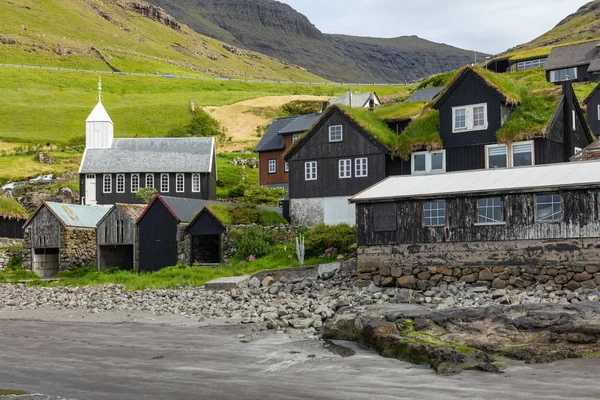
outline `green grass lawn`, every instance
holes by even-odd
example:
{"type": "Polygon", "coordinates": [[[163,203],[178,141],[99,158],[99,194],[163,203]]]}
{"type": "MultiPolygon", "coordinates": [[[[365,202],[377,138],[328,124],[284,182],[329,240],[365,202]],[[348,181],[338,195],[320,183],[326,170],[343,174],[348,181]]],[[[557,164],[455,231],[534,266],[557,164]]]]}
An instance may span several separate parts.
{"type": "MultiPolygon", "coordinates": [[[[67,272],[59,273],[56,277],[62,280],[49,283],[42,282],[28,271],[13,268],[9,271],[0,271],[0,282],[10,282],[23,279],[32,279],[29,285],[54,286],[86,286],[108,284],[121,284],[131,291],[149,289],[163,289],[185,287],[195,287],[202,286],[208,281],[223,277],[249,275],[266,270],[272,270],[295,267],[299,266],[295,253],[295,247],[290,244],[276,246],[270,254],[251,262],[245,261],[234,261],[224,266],[216,268],[205,267],[177,266],[166,268],[156,272],[139,274],[129,271],[112,270],[105,272],[96,272],[94,267],[90,267],[67,272]]],[[[305,260],[305,265],[315,265],[325,261],[320,258],[312,258],[305,260]]]]}
{"type": "Polygon", "coordinates": [[[239,153],[219,153],[217,156],[217,169],[218,173],[217,192],[217,198],[222,199],[227,198],[229,190],[239,185],[246,186],[254,186],[258,185],[258,168],[255,169],[246,167],[245,170],[240,166],[236,166],[231,163],[232,160],[238,158],[257,158],[257,154],[239,153]]]}

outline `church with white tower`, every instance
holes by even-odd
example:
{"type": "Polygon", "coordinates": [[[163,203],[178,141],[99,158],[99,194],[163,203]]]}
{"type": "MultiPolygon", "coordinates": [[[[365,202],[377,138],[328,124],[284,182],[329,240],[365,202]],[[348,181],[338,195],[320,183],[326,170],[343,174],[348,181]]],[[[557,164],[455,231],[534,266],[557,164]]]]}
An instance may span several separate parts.
{"type": "MultiPolygon", "coordinates": [[[[114,124],[102,102],[102,87],[99,81],[99,91],[98,102],[86,120],[86,146],[79,171],[80,177],[80,203],[87,205],[110,205],[116,203],[142,203],[136,196],[141,187],[154,187],[160,195],[167,196],[211,200],[216,200],[216,182],[217,178],[215,138],[114,138],[114,124]]],[[[143,132],[135,132],[139,136],[143,136],[143,132]]]]}

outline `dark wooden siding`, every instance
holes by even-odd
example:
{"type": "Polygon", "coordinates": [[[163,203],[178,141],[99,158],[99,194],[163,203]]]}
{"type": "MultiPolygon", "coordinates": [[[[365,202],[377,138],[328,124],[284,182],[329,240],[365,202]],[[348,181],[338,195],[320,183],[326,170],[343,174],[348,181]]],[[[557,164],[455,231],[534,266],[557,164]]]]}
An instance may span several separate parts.
{"type": "Polygon", "coordinates": [[[409,244],[416,243],[463,242],[560,239],[600,237],[600,224],[598,208],[598,191],[578,190],[574,191],[555,191],[563,195],[564,213],[563,221],[555,223],[535,223],[535,194],[511,194],[480,197],[468,197],[450,198],[446,200],[446,227],[423,227],[424,200],[396,201],[397,213],[397,229],[392,232],[376,232],[373,225],[374,208],[380,206],[376,204],[357,204],[357,237],[359,245],[409,244]],[[505,225],[474,226],[477,221],[477,200],[486,197],[502,197],[505,225]]]}
{"type": "Polygon", "coordinates": [[[177,232],[178,222],[160,201],[156,201],[146,212],[138,224],[139,246],[139,265],[140,271],[156,271],[169,266],[177,265],[177,232]]]}
{"type": "Polygon", "coordinates": [[[8,218],[0,217],[0,237],[5,238],[23,238],[23,230],[22,228],[27,219],[12,219],[8,218]]]}
{"type": "Polygon", "coordinates": [[[394,157],[395,158],[386,157],[386,176],[401,175],[411,175],[412,172],[411,167],[412,163],[410,157],[408,161],[398,156],[394,157]]]}
{"type": "Polygon", "coordinates": [[[458,147],[446,149],[446,171],[451,172],[468,170],[483,169],[485,168],[485,145],[479,145],[477,146],[470,146],[458,147]]]}
{"type": "Polygon", "coordinates": [[[353,195],[385,178],[386,174],[386,151],[359,132],[359,128],[339,111],[335,110],[330,116],[315,127],[316,131],[311,133],[303,140],[307,140],[290,159],[290,171],[289,175],[290,193],[290,198],[303,198],[349,196],[353,195]],[[352,178],[339,179],[338,170],[338,163],[339,159],[352,159],[352,178]],[[368,158],[368,177],[355,178],[355,158],[368,158]],[[306,181],[304,175],[305,161],[317,161],[317,181],[306,181]],[[328,128],[335,125],[341,125],[343,129],[343,142],[329,143],[328,128]]]}
{"type": "Polygon", "coordinates": [[[600,122],[598,112],[598,105],[600,105],[600,89],[588,100],[587,107],[587,118],[590,129],[591,128],[592,132],[596,137],[600,136],[600,122]]]}
{"type": "MultiPolygon", "coordinates": [[[[154,186],[160,194],[167,196],[199,199],[216,200],[216,179],[214,174],[201,173],[201,192],[192,192],[192,173],[184,173],[184,187],[185,191],[181,193],[176,192],[176,173],[169,173],[169,192],[160,192],[160,179],[161,173],[154,173],[154,186]]],[[[140,204],[143,202],[136,198],[136,193],[131,193],[131,177],[132,173],[125,173],[125,193],[116,193],[116,178],[117,174],[112,174],[112,184],[111,193],[103,193],[103,174],[96,174],[96,200],[98,204],[111,205],[116,203],[135,204],[140,204]]],[[[85,195],[85,184],[86,174],[80,174],[80,201],[85,195]]],[[[140,181],[140,187],[146,187],[146,173],[139,173],[140,181]]]]}
{"type": "MultiPolygon", "coordinates": [[[[472,71],[463,79],[441,104],[438,105],[440,113],[440,135],[446,149],[481,144],[491,144],[497,142],[496,135],[497,130],[501,127],[501,123],[503,112],[503,105],[499,97],[492,89],[485,85],[482,79],[472,71]],[[453,133],[452,118],[452,108],[462,106],[472,105],[482,103],[487,103],[487,107],[488,129],[468,132],[453,133]]],[[[466,169],[475,169],[473,168],[463,168],[466,169]]]]}
{"type": "Polygon", "coordinates": [[[118,207],[115,207],[110,212],[97,227],[97,242],[99,246],[106,245],[135,244],[136,228],[135,222],[130,220],[118,207]],[[118,231],[118,225],[117,221],[122,221],[123,226],[122,233],[118,231]]]}
{"type": "MultiPolygon", "coordinates": [[[[577,82],[595,80],[595,76],[592,75],[587,72],[589,68],[590,64],[585,64],[587,65],[578,66],[577,69],[577,73],[578,77],[576,80],[571,77],[570,77],[572,81],[577,82]]],[[[549,83],[550,81],[550,76],[551,70],[547,70],[549,71],[546,71],[546,78],[549,83]]],[[[560,84],[560,82],[556,82],[556,84],[560,84]]],[[[561,68],[557,70],[564,69],[565,68],[561,68]]]]}
{"type": "Polygon", "coordinates": [[[57,218],[44,206],[35,215],[27,228],[31,230],[31,242],[33,248],[60,248],[60,240],[61,224],[57,218]]]}

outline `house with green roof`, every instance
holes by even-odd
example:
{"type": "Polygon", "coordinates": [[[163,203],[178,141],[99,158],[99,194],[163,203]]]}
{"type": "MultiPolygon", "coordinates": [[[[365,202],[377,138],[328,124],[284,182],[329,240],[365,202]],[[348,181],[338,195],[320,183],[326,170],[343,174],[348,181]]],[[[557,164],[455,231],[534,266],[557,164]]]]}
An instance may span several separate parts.
{"type": "Polygon", "coordinates": [[[23,207],[12,197],[0,196],[0,238],[19,239],[23,239],[23,231],[22,226],[28,220],[28,215],[23,207]]]}

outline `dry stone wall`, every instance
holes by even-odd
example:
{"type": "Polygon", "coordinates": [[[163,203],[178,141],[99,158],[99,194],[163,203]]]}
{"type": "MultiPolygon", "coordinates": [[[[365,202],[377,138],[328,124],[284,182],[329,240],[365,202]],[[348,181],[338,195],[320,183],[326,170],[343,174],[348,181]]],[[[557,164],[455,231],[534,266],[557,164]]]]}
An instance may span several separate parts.
{"type": "Polygon", "coordinates": [[[0,270],[5,269],[9,262],[14,258],[18,256],[22,253],[23,243],[23,239],[0,238],[0,270]]]}
{"type": "Polygon", "coordinates": [[[83,229],[65,228],[61,228],[59,262],[59,271],[70,270],[82,267],[86,267],[92,265],[96,265],[96,234],[95,229],[83,229]]]}
{"type": "Polygon", "coordinates": [[[595,289],[600,287],[600,239],[584,239],[561,241],[531,241],[427,244],[378,246],[363,246],[358,248],[358,270],[360,279],[373,282],[378,286],[426,290],[456,282],[464,282],[495,289],[516,288],[523,289],[542,284],[553,286],[559,290],[564,289],[575,290],[581,288],[595,289]]]}

